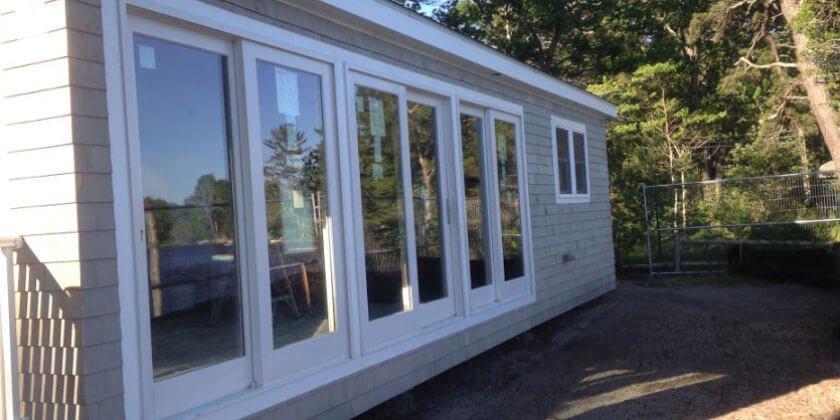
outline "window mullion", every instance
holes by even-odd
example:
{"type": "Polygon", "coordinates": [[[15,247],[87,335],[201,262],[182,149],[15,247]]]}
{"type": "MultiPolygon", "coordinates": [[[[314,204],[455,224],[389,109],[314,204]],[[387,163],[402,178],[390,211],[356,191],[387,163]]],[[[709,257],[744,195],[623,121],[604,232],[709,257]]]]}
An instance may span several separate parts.
{"type": "Polygon", "coordinates": [[[403,300],[410,299],[411,305],[411,310],[416,310],[419,305],[419,292],[417,266],[416,239],[413,198],[413,185],[411,177],[411,165],[408,126],[408,108],[405,88],[401,88],[399,93],[400,149],[401,173],[403,189],[404,213],[406,220],[404,224],[406,241],[406,263],[408,270],[410,296],[406,297],[404,289],[403,300]]]}
{"type": "Polygon", "coordinates": [[[488,236],[490,249],[488,253],[491,263],[491,277],[497,300],[499,299],[500,288],[504,283],[504,276],[501,221],[501,216],[499,182],[497,164],[497,142],[495,128],[496,113],[489,110],[485,113],[484,130],[486,136],[484,152],[486,188],[488,197],[486,201],[487,213],[488,236]]]}
{"type": "MultiPolygon", "coordinates": [[[[249,205],[247,217],[250,222],[246,226],[248,240],[244,246],[248,253],[247,266],[248,292],[253,308],[250,325],[252,340],[254,381],[258,386],[271,379],[266,377],[266,367],[270,365],[271,341],[271,317],[268,274],[266,270],[268,266],[268,253],[266,248],[257,244],[267,243],[266,228],[267,223],[264,208],[258,205],[249,205]]],[[[249,203],[264,203],[263,177],[259,119],[259,104],[256,80],[245,76],[256,73],[255,65],[256,61],[252,43],[242,42],[236,60],[240,75],[237,86],[241,88],[242,96],[240,100],[242,112],[241,123],[243,136],[242,141],[242,178],[245,184],[243,191],[244,200],[249,203]]]]}

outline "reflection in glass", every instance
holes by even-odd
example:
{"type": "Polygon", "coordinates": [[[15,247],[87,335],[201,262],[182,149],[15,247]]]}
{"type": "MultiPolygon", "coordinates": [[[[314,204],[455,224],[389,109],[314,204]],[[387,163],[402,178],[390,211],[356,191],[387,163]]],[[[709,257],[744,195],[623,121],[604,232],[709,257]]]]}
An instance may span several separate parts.
{"type": "Polygon", "coordinates": [[[582,133],[574,132],[573,135],[575,162],[576,188],[578,194],[588,194],[588,188],[586,174],[585,143],[584,136],[582,133]]]}
{"type": "Polygon", "coordinates": [[[356,87],[355,101],[363,220],[366,278],[369,320],[375,319],[410,309],[411,299],[406,256],[404,193],[402,185],[401,168],[399,109],[397,96],[365,87],[356,87]]]}
{"type": "Polygon", "coordinates": [[[328,285],[324,262],[325,248],[323,231],[327,209],[326,164],[321,80],[320,76],[258,61],[257,66],[265,196],[273,334],[274,348],[335,331],[334,318],[330,312],[331,289],[328,285]]]}
{"type": "Polygon", "coordinates": [[[556,128],[556,143],[558,160],[559,182],[560,194],[572,194],[571,177],[571,166],[569,154],[568,131],[562,128],[556,128]]]}
{"type": "Polygon", "coordinates": [[[135,67],[147,251],[153,369],[154,378],[158,380],[244,355],[238,271],[236,256],[236,233],[229,161],[230,149],[226,58],[220,55],[135,34],[135,67]]]}
{"type": "Polygon", "coordinates": [[[413,201],[414,205],[415,240],[417,257],[419,300],[423,303],[432,301],[445,297],[447,293],[446,289],[441,226],[439,217],[441,204],[438,175],[436,117],[436,108],[424,104],[408,102],[408,119],[413,201]]]}
{"type": "Polygon", "coordinates": [[[500,214],[504,271],[506,281],[522,277],[524,273],[522,246],[522,236],[520,212],[520,197],[517,158],[515,124],[506,121],[496,120],[495,127],[498,183],[499,191],[500,214]]]}
{"type": "Polygon", "coordinates": [[[488,274],[490,273],[489,262],[486,258],[484,215],[482,171],[484,166],[482,162],[483,149],[482,118],[461,114],[461,140],[463,152],[463,165],[468,244],[471,285],[473,289],[488,285],[489,281],[488,274]]]}

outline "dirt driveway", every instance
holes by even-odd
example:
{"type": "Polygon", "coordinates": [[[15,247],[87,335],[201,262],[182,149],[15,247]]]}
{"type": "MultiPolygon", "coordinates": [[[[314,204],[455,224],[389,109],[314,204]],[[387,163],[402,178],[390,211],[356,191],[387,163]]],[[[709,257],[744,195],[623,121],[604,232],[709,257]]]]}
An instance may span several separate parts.
{"type": "Polygon", "coordinates": [[[442,419],[651,418],[840,418],[840,340],[832,337],[832,328],[840,322],[840,294],[798,285],[744,282],[735,284],[709,284],[686,286],[643,286],[621,282],[617,290],[585,306],[542,325],[363,414],[361,418],[442,419]]]}

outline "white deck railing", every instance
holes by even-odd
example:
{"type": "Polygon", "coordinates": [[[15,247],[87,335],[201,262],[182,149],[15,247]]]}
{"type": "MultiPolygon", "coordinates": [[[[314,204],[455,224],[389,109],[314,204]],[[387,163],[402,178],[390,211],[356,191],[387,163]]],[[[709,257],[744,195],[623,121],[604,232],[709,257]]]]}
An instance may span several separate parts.
{"type": "Polygon", "coordinates": [[[0,236],[0,280],[5,280],[0,287],[0,342],[0,356],[2,356],[2,365],[0,371],[0,408],[3,418],[12,419],[19,419],[18,373],[16,332],[14,308],[14,258],[14,253],[24,245],[20,238],[0,236]]]}

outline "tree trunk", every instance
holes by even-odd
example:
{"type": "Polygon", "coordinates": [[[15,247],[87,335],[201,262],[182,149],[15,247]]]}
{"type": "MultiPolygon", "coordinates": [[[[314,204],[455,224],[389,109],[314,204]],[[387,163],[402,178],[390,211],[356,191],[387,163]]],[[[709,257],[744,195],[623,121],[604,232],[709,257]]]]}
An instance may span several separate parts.
{"type": "MultiPolygon", "coordinates": [[[[418,153],[418,162],[421,170],[421,174],[424,190],[423,205],[422,226],[418,226],[423,231],[416,234],[421,236],[424,245],[429,245],[430,236],[435,233],[429,232],[427,230],[431,224],[433,216],[433,205],[432,201],[438,198],[436,195],[432,197],[433,191],[433,170],[432,163],[422,153],[418,153]]],[[[428,252],[428,249],[424,249],[424,252],[428,252]]],[[[414,218],[417,219],[417,214],[414,218]]]]}
{"type": "MultiPolygon", "coordinates": [[[[821,133],[837,169],[840,168],[840,125],[838,125],[838,112],[831,106],[829,93],[827,85],[818,80],[817,69],[806,57],[806,53],[808,45],[808,38],[792,29],[793,40],[797,57],[796,61],[797,67],[801,74],[803,87],[806,91],[810,107],[819,127],[821,133]]],[[[790,28],[800,10],[799,0],[781,0],[782,12],[790,28]]]]}
{"type": "MultiPolygon", "coordinates": [[[[673,226],[674,228],[678,227],[679,213],[679,194],[678,190],[674,187],[673,194],[673,226]]],[[[669,154],[668,158],[669,168],[669,173],[671,184],[676,184],[675,168],[674,159],[674,154],[669,145],[669,154]]]]}
{"type": "Polygon", "coordinates": [[[145,215],[148,256],[149,283],[151,296],[152,316],[157,317],[163,315],[163,305],[160,270],[160,252],[155,217],[153,211],[146,211],[145,215]]]}

